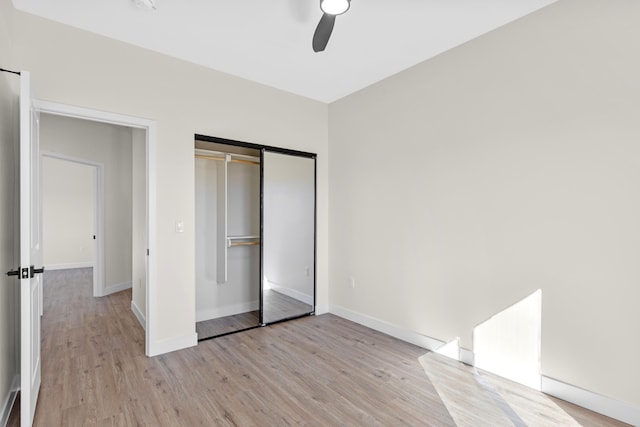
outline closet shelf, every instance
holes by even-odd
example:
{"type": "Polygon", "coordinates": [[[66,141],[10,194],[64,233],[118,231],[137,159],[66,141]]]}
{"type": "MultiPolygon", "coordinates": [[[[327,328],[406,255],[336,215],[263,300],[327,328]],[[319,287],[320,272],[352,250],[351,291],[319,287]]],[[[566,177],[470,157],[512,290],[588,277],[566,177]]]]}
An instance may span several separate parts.
{"type": "Polygon", "coordinates": [[[256,165],[260,165],[260,159],[259,157],[244,155],[215,151],[200,149],[195,149],[195,158],[218,161],[225,161],[229,163],[240,163],[256,165]]]}
{"type": "Polygon", "coordinates": [[[260,244],[260,236],[252,235],[245,236],[227,236],[227,247],[229,248],[235,246],[252,246],[260,244]]]}
{"type": "Polygon", "coordinates": [[[248,241],[246,242],[231,242],[229,243],[229,247],[240,246],[259,246],[261,242],[257,241],[248,241]]]}

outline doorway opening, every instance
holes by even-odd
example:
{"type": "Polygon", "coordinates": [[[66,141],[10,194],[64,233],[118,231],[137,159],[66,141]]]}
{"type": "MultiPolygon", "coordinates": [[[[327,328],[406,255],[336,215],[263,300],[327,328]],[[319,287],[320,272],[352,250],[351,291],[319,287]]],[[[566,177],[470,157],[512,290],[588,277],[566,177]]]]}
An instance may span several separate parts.
{"type": "Polygon", "coordinates": [[[104,165],[99,163],[41,149],[43,236],[43,258],[47,271],[86,268],[92,268],[93,297],[105,295],[104,286],[104,256],[103,239],[98,240],[98,236],[104,236],[104,165]]]}
{"type": "MultiPolygon", "coordinates": [[[[96,275],[100,276],[93,285],[103,283],[102,289],[97,289],[96,295],[104,295],[132,287],[131,309],[145,331],[145,355],[152,356],[162,352],[154,343],[154,306],[148,302],[155,297],[155,198],[155,157],[156,123],[150,120],[44,101],[35,100],[34,105],[44,121],[54,118],[69,125],[73,121],[78,126],[88,128],[98,125],[104,126],[119,135],[121,145],[116,151],[111,147],[100,147],[105,150],[112,149],[105,157],[111,157],[112,168],[106,162],[93,158],[96,146],[91,147],[88,141],[93,138],[90,134],[74,146],[80,151],[65,155],[75,160],[104,165],[102,180],[104,187],[102,208],[97,204],[97,219],[91,239],[96,247],[94,254],[107,262],[96,263],[96,275]],[[116,207],[123,201],[122,193],[127,193],[128,207],[110,216],[109,206],[116,207]],[[124,236],[128,251],[118,250],[118,245],[108,245],[117,235],[124,236]],[[104,223],[104,229],[100,230],[100,223],[104,223]],[[123,164],[130,165],[124,171],[123,164]],[[117,179],[124,174],[126,179],[117,179]]],[[[71,143],[64,140],[57,141],[58,147],[46,146],[47,152],[65,153],[61,148],[71,143]]],[[[98,166],[96,182],[100,175],[98,166]]]]}

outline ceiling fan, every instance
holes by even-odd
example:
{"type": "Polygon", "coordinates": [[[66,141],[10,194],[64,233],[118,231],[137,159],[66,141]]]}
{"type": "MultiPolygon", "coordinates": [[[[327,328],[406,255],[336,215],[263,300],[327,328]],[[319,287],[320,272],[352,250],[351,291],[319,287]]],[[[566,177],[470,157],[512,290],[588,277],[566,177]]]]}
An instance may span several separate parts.
{"type": "Polygon", "coordinates": [[[320,7],[323,13],[323,14],[314,33],[312,44],[314,52],[324,51],[326,47],[334,27],[336,16],[344,13],[349,9],[351,0],[320,0],[320,7]]]}

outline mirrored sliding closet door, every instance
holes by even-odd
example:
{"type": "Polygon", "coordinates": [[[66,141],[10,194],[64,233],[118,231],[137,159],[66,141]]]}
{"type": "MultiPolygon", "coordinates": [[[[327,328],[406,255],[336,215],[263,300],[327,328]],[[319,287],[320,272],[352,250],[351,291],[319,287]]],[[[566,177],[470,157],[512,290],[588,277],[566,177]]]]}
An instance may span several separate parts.
{"type": "Polygon", "coordinates": [[[315,218],[316,190],[315,186],[316,166],[315,156],[309,156],[271,151],[263,148],[261,162],[262,210],[261,247],[262,251],[261,274],[261,324],[268,324],[313,313],[315,304],[315,218]]]}
{"type": "Polygon", "coordinates": [[[201,341],[315,313],[315,280],[316,158],[315,154],[196,134],[194,151],[195,191],[195,237],[196,333],[201,341]]]}

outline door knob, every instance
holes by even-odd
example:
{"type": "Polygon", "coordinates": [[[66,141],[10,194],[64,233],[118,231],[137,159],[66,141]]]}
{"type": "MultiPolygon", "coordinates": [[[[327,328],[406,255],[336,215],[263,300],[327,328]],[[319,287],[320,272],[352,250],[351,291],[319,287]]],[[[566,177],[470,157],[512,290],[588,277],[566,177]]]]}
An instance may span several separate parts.
{"type": "Polygon", "coordinates": [[[30,267],[30,277],[34,277],[35,274],[39,274],[44,272],[45,268],[44,266],[40,268],[36,269],[32,264],[30,267]]]}
{"type": "Polygon", "coordinates": [[[7,276],[20,276],[17,278],[22,279],[29,279],[29,274],[30,270],[26,268],[23,268],[19,267],[15,270],[11,270],[7,272],[7,276]]]}
{"type": "Polygon", "coordinates": [[[20,267],[19,267],[15,270],[11,270],[6,273],[7,276],[19,276],[20,274],[20,267]]]}

